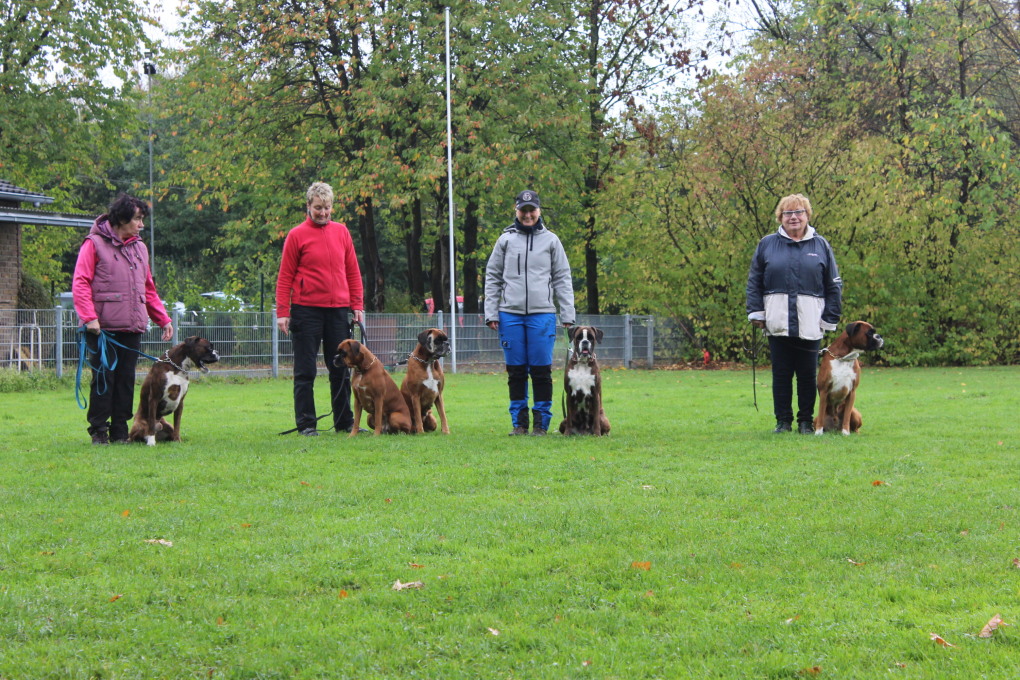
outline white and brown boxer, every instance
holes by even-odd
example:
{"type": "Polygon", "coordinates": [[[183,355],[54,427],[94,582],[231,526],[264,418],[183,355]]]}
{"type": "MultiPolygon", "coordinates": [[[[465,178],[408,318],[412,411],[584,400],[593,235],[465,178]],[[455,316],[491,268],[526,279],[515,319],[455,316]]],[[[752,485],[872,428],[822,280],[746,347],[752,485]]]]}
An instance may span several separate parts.
{"type": "Polygon", "coordinates": [[[209,370],[204,364],[217,362],[219,357],[209,340],[196,336],[192,336],[167,351],[163,359],[153,364],[142,385],[139,403],[128,438],[132,442],[144,442],[151,447],[158,441],[180,441],[180,427],[184,401],[190,381],[188,372],[196,368],[206,374],[209,370]],[[175,414],[173,428],[163,418],[171,413],[175,414]]]}
{"type": "Polygon", "coordinates": [[[858,431],[862,424],[861,414],[854,406],[861,369],[858,357],[862,352],[880,349],[885,342],[870,323],[863,321],[848,323],[842,335],[822,351],[822,356],[817,375],[817,386],[819,397],[819,408],[814,423],[815,434],[820,435],[827,431],[841,430],[843,436],[858,431]]]}
{"type": "Polygon", "coordinates": [[[418,343],[408,358],[407,370],[400,389],[411,414],[415,433],[431,432],[435,430],[437,425],[435,417],[431,414],[431,409],[434,404],[441,420],[441,432],[448,435],[450,431],[444,405],[443,393],[445,381],[444,374],[439,359],[449,354],[451,349],[449,339],[446,333],[440,329],[433,328],[422,331],[417,337],[418,343]]]}
{"type": "Polygon", "coordinates": [[[568,435],[585,434],[599,436],[609,434],[610,426],[602,405],[602,385],[600,372],[595,351],[595,345],[603,339],[603,331],[593,326],[572,326],[569,331],[570,344],[570,353],[565,366],[564,377],[566,397],[566,411],[564,420],[560,423],[559,430],[561,434],[568,435]]]}
{"type": "Polygon", "coordinates": [[[354,437],[359,433],[362,410],[369,414],[368,423],[374,430],[375,434],[413,433],[410,414],[403,397],[394,380],[370,350],[359,342],[348,338],[338,345],[337,354],[333,361],[336,366],[345,366],[352,369],[351,390],[354,397],[354,422],[349,436],[354,437]]]}

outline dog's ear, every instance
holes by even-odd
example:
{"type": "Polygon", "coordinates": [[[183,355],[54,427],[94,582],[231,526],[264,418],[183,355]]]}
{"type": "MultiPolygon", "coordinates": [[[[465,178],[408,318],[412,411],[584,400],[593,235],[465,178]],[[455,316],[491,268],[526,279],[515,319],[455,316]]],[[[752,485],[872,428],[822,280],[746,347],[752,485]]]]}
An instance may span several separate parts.
{"type": "Polygon", "coordinates": [[[189,348],[193,348],[197,343],[200,338],[199,336],[189,336],[184,341],[185,346],[189,348]]]}
{"type": "Polygon", "coordinates": [[[601,343],[604,336],[604,332],[600,329],[596,327],[592,327],[593,332],[594,330],[596,341],[597,343],[601,343]]]}
{"type": "Polygon", "coordinates": [[[351,340],[349,347],[350,351],[349,353],[352,359],[356,360],[360,357],[361,351],[361,344],[355,340],[351,340]]]}
{"type": "Polygon", "coordinates": [[[579,327],[578,325],[571,325],[567,331],[569,340],[573,342],[578,331],[579,327]]]}
{"type": "Polygon", "coordinates": [[[853,337],[857,330],[858,326],[858,322],[852,322],[847,325],[845,330],[848,337],[853,337]]]}
{"type": "Polygon", "coordinates": [[[428,347],[428,342],[431,335],[430,330],[426,329],[418,334],[417,339],[418,343],[424,347],[428,347]]]}

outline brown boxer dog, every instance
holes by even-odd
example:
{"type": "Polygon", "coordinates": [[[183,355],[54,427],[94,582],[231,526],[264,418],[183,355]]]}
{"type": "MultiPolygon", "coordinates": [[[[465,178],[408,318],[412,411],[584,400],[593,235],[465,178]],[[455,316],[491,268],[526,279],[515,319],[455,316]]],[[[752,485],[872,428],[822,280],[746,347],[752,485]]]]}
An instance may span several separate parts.
{"type": "Polygon", "coordinates": [[[144,442],[151,447],[158,441],[180,441],[180,428],[184,399],[188,391],[190,370],[197,369],[204,373],[209,371],[205,364],[218,362],[218,355],[209,340],[196,336],[192,336],[167,351],[162,359],[153,364],[142,385],[139,403],[128,438],[132,442],[144,442]],[[174,423],[172,428],[163,417],[174,413],[174,423]]]}
{"type": "Polygon", "coordinates": [[[848,323],[842,335],[822,351],[822,356],[817,375],[817,386],[819,397],[819,410],[814,422],[815,434],[820,435],[827,431],[841,429],[843,436],[858,431],[862,424],[861,414],[854,406],[857,388],[860,382],[860,364],[857,358],[862,352],[880,349],[885,342],[870,323],[863,321],[848,323]]]}
{"type": "Polygon", "coordinates": [[[602,407],[601,377],[595,351],[595,345],[603,339],[603,330],[590,326],[572,326],[569,331],[570,344],[570,352],[566,363],[564,375],[566,399],[566,414],[559,427],[560,433],[566,435],[587,434],[599,436],[609,434],[611,427],[602,407]]]}
{"type": "Polygon", "coordinates": [[[434,404],[440,417],[443,435],[450,433],[443,401],[444,373],[438,359],[450,353],[450,343],[447,334],[440,329],[433,328],[422,331],[418,336],[418,344],[408,358],[407,370],[400,389],[412,417],[415,433],[431,432],[436,429],[436,421],[430,410],[434,404]]]}
{"type": "Polygon", "coordinates": [[[351,382],[351,390],[354,397],[354,421],[349,437],[357,436],[360,426],[362,411],[369,413],[369,424],[376,434],[412,433],[410,413],[402,395],[395,382],[374,354],[358,341],[347,339],[340,343],[337,349],[337,354],[333,361],[335,366],[345,366],[352,369],[351,382]]]}

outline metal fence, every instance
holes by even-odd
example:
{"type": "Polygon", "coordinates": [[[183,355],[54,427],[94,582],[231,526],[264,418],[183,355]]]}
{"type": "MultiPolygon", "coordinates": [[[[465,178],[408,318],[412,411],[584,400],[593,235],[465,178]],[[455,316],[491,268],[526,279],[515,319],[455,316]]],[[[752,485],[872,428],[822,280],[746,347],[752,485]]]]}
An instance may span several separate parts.
{"type": "MultiPolygon", "coordinates": [[[[176,312],[171,313],[175,332],[172,344],[162,342],[159,328],[152,327],[143,335],[141,351],[159,357],[168,347],[193,334],[210,339],[220,356],[220,362],[213,368],[217,374],[259,377],[273,377],[292,374],[292,349],[290,339],[277,330],[275,312],[176,312]]],[[[455,342],[455,356],[445,358],[444,368],[461,372],[495,372],[503,370],[503,355],[497,334],[488,328],[481,314],[457,315],[455,329],[450,328],[450,315],[366,313],[366,345],[391,369],[403,364],[417,343],[417,335],[426,328],[442,328],[455,342]]],[[[0,366],[24,369],[55,369],[58,376],[76,369],[79,354],[76,314],[71,310],[57,308],[33,310],[0,310],[0,366]]],[[[655,363],[655,317],[630,315],[579,315],[576,323],[596,326],[604,331],[604,338],[598,350],[600,364],[611,367],[652,368],[655,363]]],[[[554,364],[560,364],[566,352],[566,335],[561,333],[557,335],[554,364]]],[[[139,363],[139,376],[149,371],[145,361],[139,363]]]]}

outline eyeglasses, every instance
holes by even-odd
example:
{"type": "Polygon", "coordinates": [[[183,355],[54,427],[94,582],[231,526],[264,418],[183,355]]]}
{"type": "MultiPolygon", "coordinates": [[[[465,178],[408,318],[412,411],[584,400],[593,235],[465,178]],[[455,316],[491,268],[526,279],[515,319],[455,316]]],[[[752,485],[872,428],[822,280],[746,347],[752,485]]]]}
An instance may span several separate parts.
{"type": "Polygon", "coordinates": [[[793,216],[797,216],[802,215],[806,213],[806,209],[799,209],[793,210],[782,211],[782,215],[786,217],[793,216]]]}

